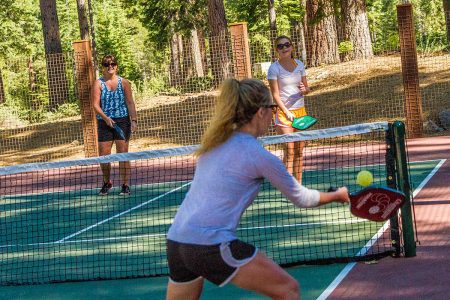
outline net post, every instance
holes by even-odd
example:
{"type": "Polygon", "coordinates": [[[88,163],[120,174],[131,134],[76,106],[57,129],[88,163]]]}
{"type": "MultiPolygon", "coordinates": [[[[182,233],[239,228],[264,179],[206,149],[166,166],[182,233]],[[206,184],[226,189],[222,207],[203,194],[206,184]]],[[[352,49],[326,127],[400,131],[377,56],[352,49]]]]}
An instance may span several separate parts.
{"type": "Polygon", "coordinates": [[[94,157],[98,156],[98,151],[97,132],[95,112],[90,98],[91,86],[95,79],[94,66],[91,49],[90,42],[89,40],[82,40],[73,42],[74,58],[76,77],[76,83],[77,93],[80,103],[81,117],[84,141],[84,152],[86,157],[94,157]]]}
{"type": "Polygon", "coordinates": [[[396,166],[397,170],[397,181],[399,189],[406,195],[406,199],[405,203],[401,209],[401,218],[403,234],[405,257],[411,257],[416,256],[416,245],[414,235],[414,229],[412,217],[411,188],[408,173],[408,165],[406,153],[405,126],[403,122],[399,121],[394,121],[393,126],[395,141],[396,166]]]}
{"type": "MultiPolygon", "coordinates": [[[[395,189],[397,188],[396,172],[395,143],[394,132],[393,127],[393,123],[388,123],[389,128],[386,132],[386,144],[387,146],[385,158],[386,164],[386,182],[388,187],[395,189]]],[[[399,220],[398,216],[395,216],[390,219],[390,226],[391,242],[394,249],[393,257],[400,257],[401,253],[401,245],[399,224],[399,220]]]]}

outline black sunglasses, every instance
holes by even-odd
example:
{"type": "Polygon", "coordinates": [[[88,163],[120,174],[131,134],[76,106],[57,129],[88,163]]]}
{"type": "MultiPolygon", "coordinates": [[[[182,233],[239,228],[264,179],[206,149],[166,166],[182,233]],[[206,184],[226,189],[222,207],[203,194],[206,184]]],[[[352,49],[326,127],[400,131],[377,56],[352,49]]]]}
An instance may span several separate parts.
{"type": "Polygon", "coordinates": [[[117,63],[112,62],[110,63],[102,63],[103,67],[108,68],[109,66],[116,67],[117,65],[117,63]]]}
{"type": "Polygon", "coordinates": [[[274,111],[277,109],[278,105],[276,104],[270,104],[266,105],[262,105],[263,108],[270,108],[274,111]]]}
{"type": "Polygon", "coordinates": [[[282,49],[287,48],[291,47],[292,44],[289,42],[288,42],[281,44],[277,44],[277,49],[280,50],[284,50],[282,49]]]}

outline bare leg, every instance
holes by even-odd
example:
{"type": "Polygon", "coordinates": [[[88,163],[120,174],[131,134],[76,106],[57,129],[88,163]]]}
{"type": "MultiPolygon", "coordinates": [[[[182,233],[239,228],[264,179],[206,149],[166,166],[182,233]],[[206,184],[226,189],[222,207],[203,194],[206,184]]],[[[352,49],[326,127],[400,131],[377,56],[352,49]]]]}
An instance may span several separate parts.
{"type": "MultiPolygon", "coordinates": [[[[112,141],[109,141],[105,142],[99,142],[99,156],[103,156],[111,154],[111,150],[113,142],[112,141]]],[[[106,163],[104,164],[100,164],[103,176],[103,180],[104,182],[108,182],[110,179],[111,166],[110,163],[106,163]]]]}
{"type": "Polygon", "coordinates": [[[269,297],[273,299],[288,300],[293,299],[297,300],[300,299],[300,290],[299,283],[278,265],[264,254],[259,251],[257,255],[252,261],[240,268],[236,275],[231,282],[239,287],[250,290],[269,297]]]}
{"type": "Polygon", "coordinates": [[[189,283],[183,284],[177,284],[170,281],[168,283],[167,289],[166,300],[196,300],[200,298],[202,291],[204,282],[204,278],[199,278],[189,283]]]}
{"type": "MultiPolygon", "coordinates": [[[[129,179],[131,164],[128,160],[124,162],[119,162],[119,171],[122,182],[122,184],[124,184],[128,185],[129,183],[129,179]]],[[[128,148],[129,142],[122,140],[117,140],[115,141],[116,145],[116,152],[119,153],[124,153],[128,152],[128,148]]]]}
{"type": "MultiPolygon", "coordinates": [[[[304,142],[297,142],[295,143],[286,143],[284,146],[284,154],[283,161],[289,173],[293,175],[298,181],[301,185],[302,177],[303,153],[304,142]]],[[[297,130],[290,128],[276,126],[276,130],[278,134],[284,134],[296,132],[297,130]]]]}
{"type": "Polygon", "coordinates": [[[299,142],[293,143],[293,149],[294,154],[293,157],[293,174],[294,176],[300,184],[302,183],[302,179],[303,159],[303,150],[305,146],[305,142],[301,141],[303,142],[299,142]]]}

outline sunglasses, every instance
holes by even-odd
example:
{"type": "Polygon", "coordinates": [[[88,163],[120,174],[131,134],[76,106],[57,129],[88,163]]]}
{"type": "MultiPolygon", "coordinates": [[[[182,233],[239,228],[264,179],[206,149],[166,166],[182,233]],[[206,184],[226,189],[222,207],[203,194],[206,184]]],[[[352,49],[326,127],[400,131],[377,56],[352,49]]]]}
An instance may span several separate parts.
{"type": "Polygon", "coordinates": [[[116,67],[117,65],[117,63],[112,62],[110,63],[102,63],[103,67],[107,68],[111,66],[112,67],[116,67]]]}
{"type": "Polygon", "coordinates": [[[273,112],[274,111],[277,111],[275,110],[279,107],[278,106],[277,104],[267,104],[269,105],[264,105],[261,107],[266,108],[271,108],[273,112]]]}
{"type": "Polygon", "coordinates": [[[276,46],[278,50],[284,50],[282,49],[291,47],[292,44],[289,42],[288,42],[281,44],[277,44],[277,46],[276,46]]]}

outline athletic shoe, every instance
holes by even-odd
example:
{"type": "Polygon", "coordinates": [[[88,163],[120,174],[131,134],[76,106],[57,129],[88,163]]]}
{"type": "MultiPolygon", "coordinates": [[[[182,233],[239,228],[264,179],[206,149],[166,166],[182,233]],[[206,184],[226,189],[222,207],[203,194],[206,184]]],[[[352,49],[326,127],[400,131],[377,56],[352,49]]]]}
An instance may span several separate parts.
{"type": "Polygon", "coordinates": [[[123,195],[125,196],[130,194],[130,189],[128,185],[124,184],[122,186],[121,193],[120,191],[119,195],[123,195]]]}
{"type": "Polygon", "coordinates": [[[104,182],[104,183],[99,193],[100,197],[101,196],[107,195],[109,190],[112,188],[112,184],[111,181],[107,181],[109,182],[104,182]]]}

